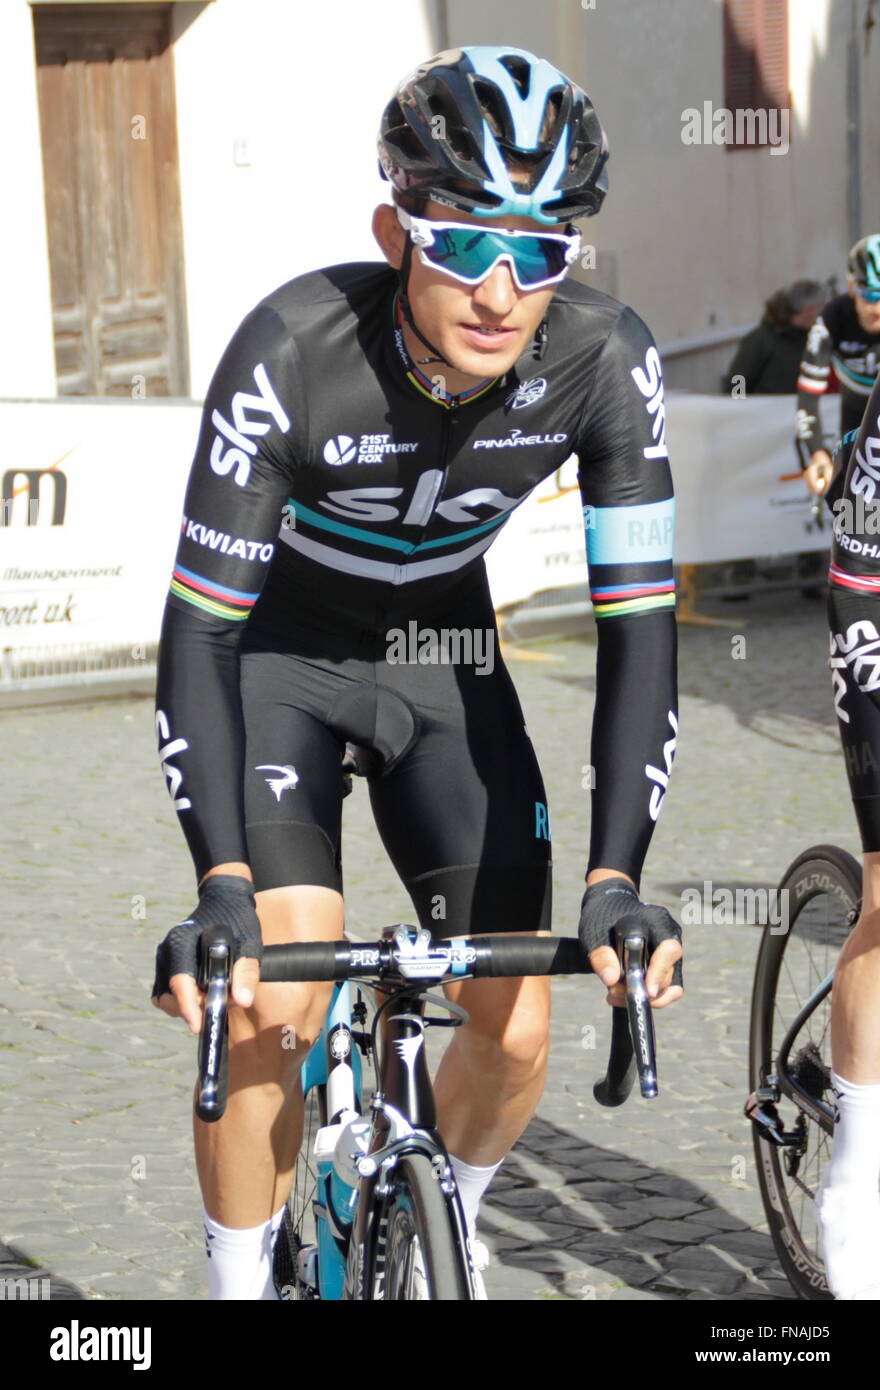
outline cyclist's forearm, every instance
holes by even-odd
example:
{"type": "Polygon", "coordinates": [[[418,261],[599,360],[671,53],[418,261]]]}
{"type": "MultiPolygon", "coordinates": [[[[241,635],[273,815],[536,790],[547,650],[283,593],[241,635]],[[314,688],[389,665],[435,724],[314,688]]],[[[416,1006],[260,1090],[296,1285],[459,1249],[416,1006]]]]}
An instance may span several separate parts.
{"type": "Polygon", "coordinates": [[[249,877],[243,802],[244,730],[239,683],[238,633],[218,630],[196,616],[168,605],[163,623],[157,682],[157,725],[163,766],[178,816],[200,881],[210,872],[240,872],[249,877]]]}
{"type": "Polygon", "coordinates": [[[677,731],[677,653],[675,615],[669,608],[644,613],[600,622],[592,748],[593,779],[591,844],[588,873],[606,870],[629,877],[637,886],[671,770],[677,731]]]}
{"type": "Polygon", "coordinates": [[[820,395],[810,393],[802,389],[798,391],[797,404],[797,449],[802,469],[806,469],[815,453],[825,449],[821,418],[820,395]]]}
{"type": "Polygon", "coordinates": [[[831,336],[824,321],[821,317],[809,332],[805,351],[801,362],[797,384],[797,432],[798,450],[803,467],[807,466],[811,455],[824,447],[821,424],[820,399],[828,387],[830,376],[831,336]]]}

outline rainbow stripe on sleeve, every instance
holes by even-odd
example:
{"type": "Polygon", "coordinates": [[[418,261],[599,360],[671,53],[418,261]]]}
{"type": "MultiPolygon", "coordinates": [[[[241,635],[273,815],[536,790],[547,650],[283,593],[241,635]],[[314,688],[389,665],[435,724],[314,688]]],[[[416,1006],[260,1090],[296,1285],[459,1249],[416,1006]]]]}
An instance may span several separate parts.
{"type": "Polygon", "coordinates": [[[259,593],[249,593],[233,589],[209,580],[177,564],[174,569],[170,589],[173,594],[198,608],[215,616],[236,621],[246,621],[259,593]]]}
{"type": "Polygon", "coordinates": [[[597,619],[675,606],[675,585],[673,577],[655,582],[638,581],[630,584],[626,584],[592,587],[591,592],[594,614],[597,619]]]}

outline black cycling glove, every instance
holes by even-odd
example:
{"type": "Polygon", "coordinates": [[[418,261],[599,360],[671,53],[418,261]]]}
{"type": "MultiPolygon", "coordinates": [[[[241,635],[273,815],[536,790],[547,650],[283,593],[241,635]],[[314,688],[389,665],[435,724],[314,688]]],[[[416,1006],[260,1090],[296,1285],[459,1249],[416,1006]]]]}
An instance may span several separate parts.
{"type": "MultiPolygon", "coordinates": [[[[642,903],[634,887],[624,877],[601,880],[588,887],[583,895],[579,928],[579,939],[587,954],[605,944],[615,950],[614,925],[629,913],[637,915],[641,924],[648,930],[648,953],[649,957],[661,942],[671,938],[681,942],[683,932],[666,908],[660,905],[642,903]]],[[[674,965],[672,984],[682,985],[682,965],[680,960],[674,965]]]]}
{"type": "Polygon", "coordinates": [[[221,925],[230,928],[236,944],[234,960],[245,956],[261,960],[263,947],[252,882],[240,876],[219,874],[208,878],[199,889],[199,904],[189,919],[171,929],[157,949],[155,980],[152,995],[153,999],[170,992],[170,979],[180,972],[198,979],[198,947],[201,934],[205,926],[221,925]]]}

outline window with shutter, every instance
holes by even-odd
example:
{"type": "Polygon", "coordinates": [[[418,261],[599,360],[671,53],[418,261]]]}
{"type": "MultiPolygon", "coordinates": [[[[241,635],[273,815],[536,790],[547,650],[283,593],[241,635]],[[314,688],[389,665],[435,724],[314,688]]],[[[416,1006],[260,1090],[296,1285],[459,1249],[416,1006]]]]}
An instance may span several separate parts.
{"type": "MultiPolygon", "coordinates": [[[[723,15],[725,107],[731,111],[786,111],[790,109],[790,96],[788,88],[788,0],[724,0],[723,15]]],[[[728,149],[754,148],[769,144],[768,133],[772,128],[770,121],[735,121],[732,137],[727,144],[728,149]]]]}

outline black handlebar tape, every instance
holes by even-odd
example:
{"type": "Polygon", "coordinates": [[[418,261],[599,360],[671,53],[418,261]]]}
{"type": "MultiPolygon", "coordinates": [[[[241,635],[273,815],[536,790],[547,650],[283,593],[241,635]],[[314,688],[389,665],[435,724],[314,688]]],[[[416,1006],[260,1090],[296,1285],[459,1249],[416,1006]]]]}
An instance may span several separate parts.
{"type": "Polygon", "coordinates": [[[195,1104],[196,1113],[201,1120],[208,1122],[219,1120],[225,1111],[228,1092],[228,1035],[227,1020],[228,996],[234,947],[234,939],[231,930],[225,926],[205,927],[200,938],[199,961],[199,984],[206,992],[204,1019],[199,1040],[197,1093],[195,1104]]]}
{"type": "MultiPolygon", "coordinates": [[[[338,941],[319,943],[296,943],[264,947],[260,976],[262,982],[306,981],[328,981],[379,975],[390,965],[393,957],[393,943],[389,941],[365,944],[338,941]]],[[[474,977],[513,977],[532,974],[584,974],[592,971],[577,938],[535,937],[512,934],[471,937],[459,940],[456,944],[462,950],[473,948],[476,959],[465,968],[474,977]]]]}
{"type": "Polygon", "coordinates": [[[477,950],[477,959],[472,972],[475,977],[511,977],[560,974],[592,974],[592,968],[578,939],[565,937],[512,935],[473,937],[467,943],[477,950]]]}
{"type": "Polygon", "coordinates": [[[377,974],[381,948],[377,946],[360,948],[347,941],[326,942],[296,943],[264,947],[260,970],[260,982],[312,982],[341,980],[350,971],[354,974],[377,974]],[[359,950],[363,960],[369,951],[375,956],[375,963],[364,969],[357,968],[359,950]]]}

